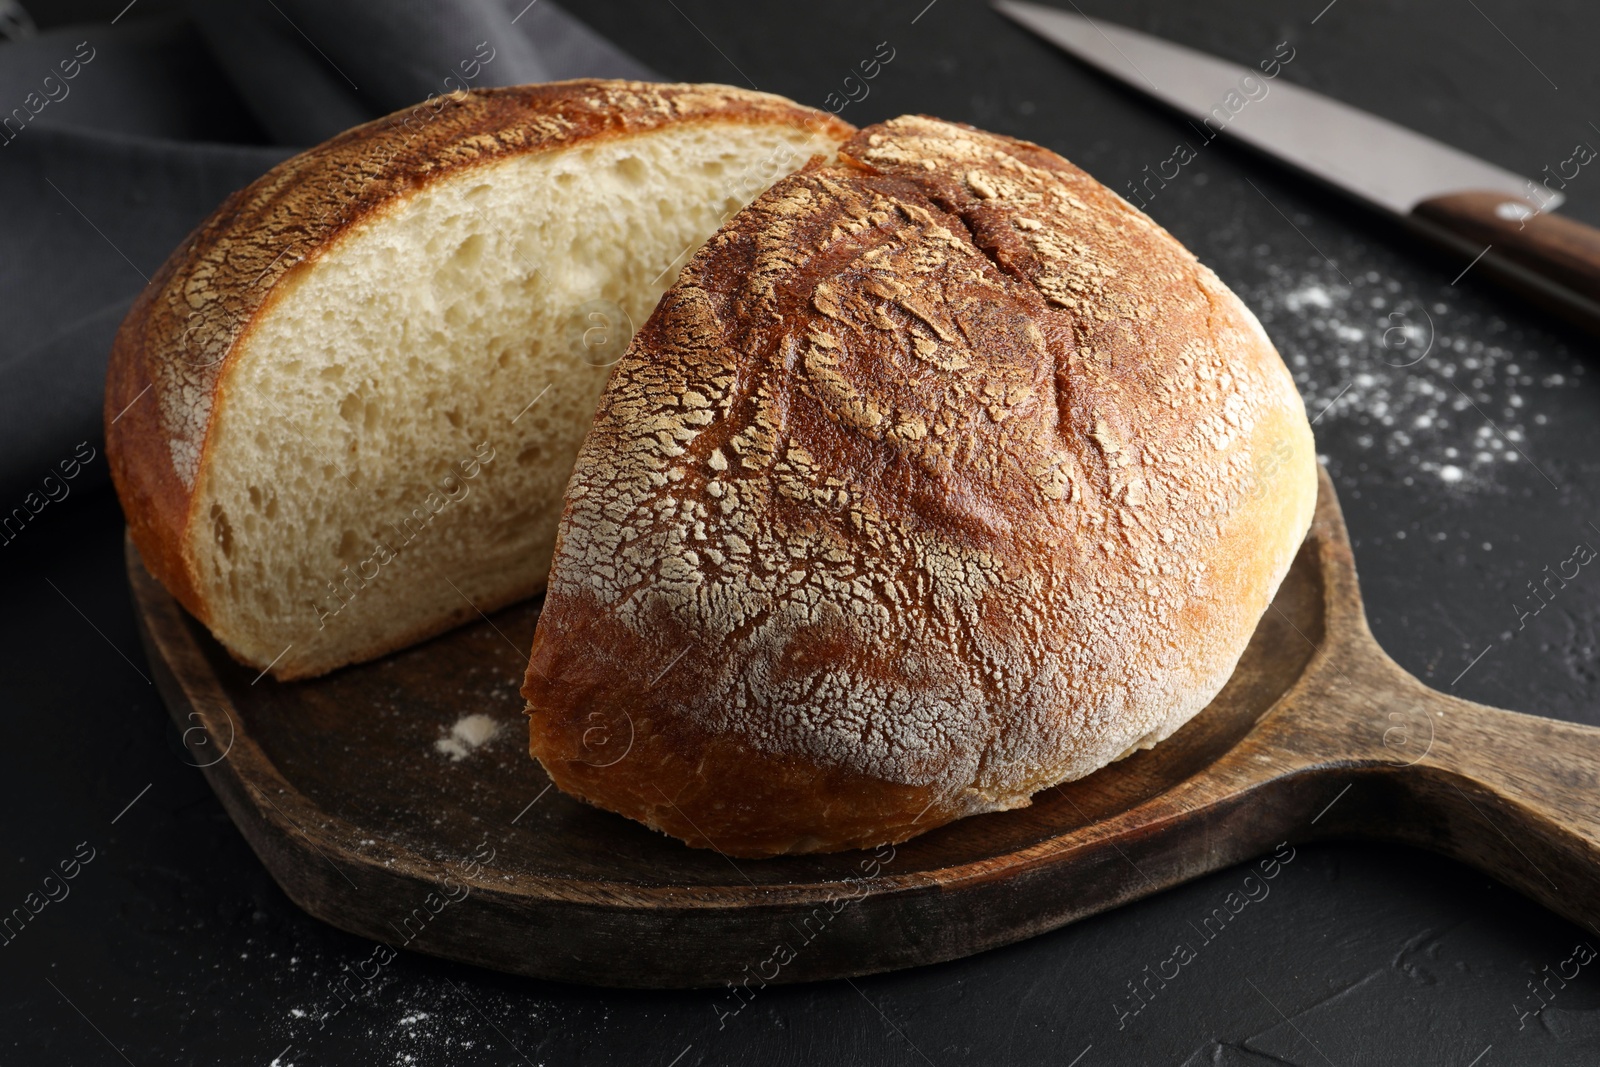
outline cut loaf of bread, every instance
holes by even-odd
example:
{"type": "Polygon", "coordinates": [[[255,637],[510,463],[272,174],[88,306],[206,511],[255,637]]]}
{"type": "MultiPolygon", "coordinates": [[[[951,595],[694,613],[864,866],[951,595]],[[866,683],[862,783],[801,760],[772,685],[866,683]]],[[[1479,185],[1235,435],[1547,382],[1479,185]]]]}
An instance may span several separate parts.
{"type": "Polygon", "coordinates": [[[131,310],[114,344],[106,405],[108,452],[134,540],[148,567],[238,659],[282,679],[303,678],[390,651],[539,591],[546,577],[567,479],[610,369],[684,261],[735,210],[813,156],[830,157],[852,128],[827,115],[772,96],[719,86],[583,81],[456,94],[359,128],[285,162],[231,198],[177,250],[131,310]]]}
{"type": "Polygon", "coordinates": [[[1033,794],[1163,740],[1201,710],[1225,684],[1307,532],[1317,493],[1314,441],[1293,380],[1254,315],[1171,235],[1079,169],[1044,148],[929,118],[905,117],[864,129],[839,149],[839,161],[780,180],[698,251],[617,366],[577,461],[523,691],[530,703],[531,748],[560,788],[702,847],[740,856],[836,850],[902,840],[964,816],[1025,806],[1033,794]]]}

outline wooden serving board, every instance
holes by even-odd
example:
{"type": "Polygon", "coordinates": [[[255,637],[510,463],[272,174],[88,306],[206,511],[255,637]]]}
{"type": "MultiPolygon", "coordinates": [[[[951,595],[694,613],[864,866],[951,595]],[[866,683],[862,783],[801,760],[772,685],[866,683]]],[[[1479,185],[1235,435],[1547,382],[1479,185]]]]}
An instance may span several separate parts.
{"type": "Polygon", "coordinates": [[[1497,710],[1432,692],[1388,658],[1369,635],[1350,548],[1332,485],[1323,473],[1316,523],[1224,692],[1170,740],[1077,782],[1043,792],[1028,809],[967,818],[890,849],[749,861],[695,849],[560,794],[528,755],[519,686],[540,604],[534,600],[390,657],[308,682],[279,684],[237,664],[153,581],[130,544],[127,565],[150,662],[186,745],[246,838],[285,892],[310,914],[356,934],[426,953],[531,976],[609,986],[672,987],[821,980],[947,960],[1029,937],[1296,841],[1329,836],[1385,839],[1427,847],[1472,863],[1584,926],[1600,917],[1600,730],[1497,710]],[[489,714],[502,728],[497,739],[456,762],[435,747],[462,714],[489,714]]]}

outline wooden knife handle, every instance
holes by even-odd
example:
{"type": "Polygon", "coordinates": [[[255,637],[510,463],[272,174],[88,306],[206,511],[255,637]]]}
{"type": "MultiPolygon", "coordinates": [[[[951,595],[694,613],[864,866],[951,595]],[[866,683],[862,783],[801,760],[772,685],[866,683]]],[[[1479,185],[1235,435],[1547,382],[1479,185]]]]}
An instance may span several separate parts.
{"type": "Polygon", "coordinates": [[[1600,229],[1554,214],[1539,211],[1535,203],[1496,192],[1470,191],[1440,196],[1423,201],[1412,208],[1411,221],[1419,230],[1467,257],[1485,253],[1475,268],[1585,328],[1600,332],[1600,229]]]}

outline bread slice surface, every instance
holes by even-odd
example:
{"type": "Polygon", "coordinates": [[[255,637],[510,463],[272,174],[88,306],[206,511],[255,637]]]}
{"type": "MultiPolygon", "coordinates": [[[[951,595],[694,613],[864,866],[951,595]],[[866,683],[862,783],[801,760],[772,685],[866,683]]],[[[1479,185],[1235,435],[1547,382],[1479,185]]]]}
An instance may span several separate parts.
{"type": "Polygon", "coordinates": [[[851,128],[829,116],[769,95],[718,86],[585,81],[461,93],[359,128],[286,162],[229,200],[171,258],[128,315],[115,344],[107,387],[108,454],[135,541],[150,568],[238,659],[285,679],[305,677],[393,650],[540,590],[548,567],[564,484],[610,368],[685,260],[734,210],[813,156],[829,156],[851,128]]]}

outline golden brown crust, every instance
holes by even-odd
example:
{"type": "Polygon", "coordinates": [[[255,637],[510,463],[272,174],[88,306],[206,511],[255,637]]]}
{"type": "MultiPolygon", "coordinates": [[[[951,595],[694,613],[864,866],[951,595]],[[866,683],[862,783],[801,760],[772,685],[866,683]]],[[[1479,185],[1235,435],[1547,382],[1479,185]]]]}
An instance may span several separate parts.
{"type": "Polygon", "coordinates": [[[207,430],[222,393],[232,353],[287,278],[374,212],[430,182],[512,155],[565,149],[584,141],[643,133],[667,125],[687,122],[784,124],[821,133],[830,145],[853,128],[828,115],[774,96],[724,86],[584,80],[473,91],[441,97],[361,126],[286,161],[231,197],[175,251],[132,307],[115,340],[108,373],[105,413],[108,457],[135,543],[149,568],[192,614],[206,622],[208,609],[198,593],[187,546],[197,479],[204,466],[207,430]]]}
{"type": "Polygon", "coordinates": [[[1021,806],[1035,790],[1082,775],[1173,732],[1221,689],[1304,535],[1315,500],[1314,455],[1303,409],[1289,375],[1252,314],[1174,238],[1075,167],[1040,147],[925,118],[908,117],[863,130],[840,151],[841,166],[814,166],[775,185],[700,250],[617,366],[574,473],[527,679],[532,750],[562,788],[691,842],[737,855],[829,850],[900,840],[967,814],[1021,806]]]}

